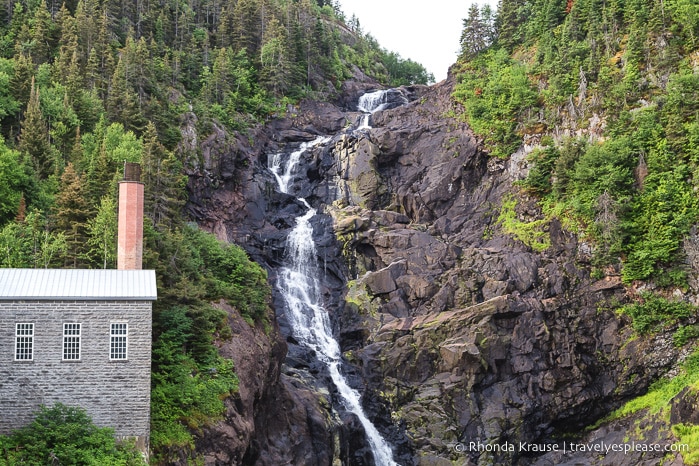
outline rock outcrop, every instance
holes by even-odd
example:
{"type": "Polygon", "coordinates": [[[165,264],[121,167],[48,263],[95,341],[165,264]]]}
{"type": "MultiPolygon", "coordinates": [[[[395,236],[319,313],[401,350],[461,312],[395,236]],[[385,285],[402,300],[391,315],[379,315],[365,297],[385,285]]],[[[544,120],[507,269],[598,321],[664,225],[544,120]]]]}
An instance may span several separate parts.
{"type": "MultiPolygon", "coordinates": [[[[355,95],[344,95],[341,106],[308,102],[290,111],[288,118],[276,120],[219,152],[213,138],[208,156],[190,165],[191,211],[202,225],[228,240],[240,243],[272,272],[283,261],[284,242],[294,218],[305,209],[295,200],[298,194],[320,210],[314,225],[319,261],[324,267],[324,295],[348,364],[346,370],[353,385],[362,392],[366,411],[394,446],[397,460],[403,465],[554,463],[562,458],[518,451],[464,451],[456,445],[528,442],[551,443],[562,434],[575,434],[626,400],[643,392],[651,382],[674,367],[681,356],[667,335],[635,339],[628,322],[611,309],[628,297],[617,276],[594,280],[589,273],[589,249],[553,220],[544,229],[550,246],[539,253],[504,232],[498,218],[504,196],[516,191],[512,184],[527,174],[524,156],[506,161],[488,158],[467,126],[452,114],[451,79],[435,86],[401,89],[409,104],[372,114],[372,129],[355,130],[360,115],[352,110],[359,93],[372,88],[366,83],[346,87],[355,95]],[[306,181],[294,197],[275,192],[266,157],[321,134],[335,135],[330,143],[305,154],[296,176],[306,181]]],[[[231,415],[210,437],[230,440],[236,432],[235,453],[221,453],[222,440],[203,444],[212,464],[235,464],[244,448],[244,464],[370,464],[356,421],[341,412],[323,370],[293,341],[277,297],[279,334],[273,332],[257,351],[245,337],[235,344],[248,348],[230,352],[234,360],[257,359],[256,369],[240,379],[254,384],[230,407],[231,415]]],[[[515,212],[522,218],[536,218],[540,214],[524,199],[515,212]]]]}

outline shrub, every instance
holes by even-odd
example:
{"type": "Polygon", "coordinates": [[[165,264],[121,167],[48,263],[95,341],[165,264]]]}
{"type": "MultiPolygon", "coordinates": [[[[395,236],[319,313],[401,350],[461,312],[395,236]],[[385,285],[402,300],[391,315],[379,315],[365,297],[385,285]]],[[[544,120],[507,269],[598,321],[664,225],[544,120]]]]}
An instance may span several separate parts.
{"type": "Polygon", "coordinates": [[[673,324],[681,319],[685,319],[693,315],[697,310],[694,306],[688,303],[675,301],[670,301],[665,298],[649,293],[642,293],[642,302],[626,305],[621,308],[621,312],[630,316],[633,320],[633,328],[641,334],[646,334],[654,331],[658,331],[665,327],[673,324]]]}
{"type": "Polygon", "coordinates": [[[130,443],[118,444],[113,435],[113,429],[96,427],[83,409],[58,403],[51,407],[42,406],[33,422],[5,437],[0,437],[0,464],[12,465],[19,464],[45,465],[58,464],[62,466],[79,466],[90,465],[99,466],[110,465],[133,466],[146,464],[139,452],[130,443]]]}

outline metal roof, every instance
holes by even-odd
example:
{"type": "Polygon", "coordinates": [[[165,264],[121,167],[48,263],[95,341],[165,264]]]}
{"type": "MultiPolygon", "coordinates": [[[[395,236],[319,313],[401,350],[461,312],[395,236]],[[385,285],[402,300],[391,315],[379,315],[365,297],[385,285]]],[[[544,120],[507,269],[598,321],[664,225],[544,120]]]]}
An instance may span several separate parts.
{"type": "Polygon", "coordinates": [[[61,269],[0,269],[0,300],[157,300],[157,293],[155,271],[151,270],[61,269]]]}

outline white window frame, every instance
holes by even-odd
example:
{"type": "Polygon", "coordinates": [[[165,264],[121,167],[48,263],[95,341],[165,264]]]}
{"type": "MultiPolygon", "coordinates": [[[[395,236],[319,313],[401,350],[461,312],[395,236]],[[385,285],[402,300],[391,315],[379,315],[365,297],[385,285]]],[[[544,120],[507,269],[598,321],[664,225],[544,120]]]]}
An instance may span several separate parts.
{"type": "Polygon", "coordinates": [[[34,323],[25,322],[16,323],[15,342],[15,350],[14,361],[33,361],[34,347],[34,332],[35,328],[34,323]]]}
{"type": "Polygon", "coordinates": [[[109,361],[124,361],[128,360],[128,322],[110,322],[109,357],[109,361]],[[120,344],[118,349],[117,344],[121,341],[123,341],[123,352],[120,344]],[[115,331],[121,326],[123,326],[123,333],[120,331],[115,331]]]}
{"type": "Polygon", "coordinates": [[[73,322],[63,323],[63,334],[62,357],[62,361],[77,361],[81,360],[81,332],[82,328],[81,323],[73,322]]]}

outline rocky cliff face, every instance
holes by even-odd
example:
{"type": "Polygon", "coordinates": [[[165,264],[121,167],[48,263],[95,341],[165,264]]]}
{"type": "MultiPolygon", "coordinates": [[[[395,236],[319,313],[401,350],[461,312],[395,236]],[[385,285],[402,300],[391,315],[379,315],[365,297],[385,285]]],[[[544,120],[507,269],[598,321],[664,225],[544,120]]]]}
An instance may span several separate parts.
{"type": "MultiPolygon", "coordinates": [[[[673,347],[667,334],[645,339],[634,338],[628,323],[610,309],[627,298],[618,278],[591,279],[588,270],[589,250],[555,221],[546,228],[551,247],[538,253],[503,232],[497,220],[504,195],[517,190],[512,184],[527,174],[522,153],[504,162],[481,152],[477,140],[465,124],[452,117],[451,80],[438,85],[400,90],[410,103],[372,115],[372,129],[353,131],[360,115],[351,111],[360,93],[372,87],[373,83],[354,83],[343,96],[345,107],[309,102],[242,139],[219,134],[200,142],[202,158],[190,162],[191,211],[201,224],[226,240],[238,242],[273,272],[283,260],[284,242],[294,218],[304,210],[295,199],[300,195],[321,211],[314,224],[320,264],[324,264],[324,295],[343,349],[351,382],[362,392],[366,411],[395,448],[396,459],[401,465],[514,464],[557,459],[519,451],[468,451],[471,443],[550,442],[562,433],[577,432],[631,397],[643,392],[651,381],[672,369],[683,353],[673,347]],[[268,155],[320,134],[335,135],[329,145],[306,153],[296,176],[305,181],[296,196],[277,194],[266,166],[268,155]]],[[[241,392],[226,421],[206,434],[202,445],[210,464],[372,464],[356,421],[338,409],[331,384],[312,356],[297,346],[285,321],[282,304],[277,296],[275,331],[266,334],[240,328],[228,351],[239,369],[241,392]]],[[[535,219],[539,213],[524,198],[515,212],[522,219],[535,219]]]]}

